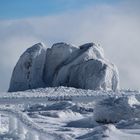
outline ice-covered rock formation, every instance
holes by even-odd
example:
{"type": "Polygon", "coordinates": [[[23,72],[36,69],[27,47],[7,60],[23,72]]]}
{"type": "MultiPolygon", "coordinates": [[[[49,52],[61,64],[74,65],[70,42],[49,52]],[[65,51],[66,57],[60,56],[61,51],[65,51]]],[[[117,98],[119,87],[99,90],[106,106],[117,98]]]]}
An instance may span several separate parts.
{"type": "Polygon", "coordinates": [[[77,48],[69,44],[63,43],[57,43],[53,45],[52,48],[48,48],[46,54],[46,60],[44,70],[45,68],[44,73],[45,71],[44,76],[44,81],[45,81],[47,86],[52,86],[53,79],[56,72],[59,66],[60,67],[62,63],[63,62],[70,57],[71,54],[76,50],[77,50],[77,48]]]}
{"type": "Polygon", "coordinates": [[[116,66],[111,63],[104,57],[104,53],[102,47],[93,43],[87,43],[78,47],[76,47],[66,43],[57,43],[52,46],[52,48],[45,49],[43,45],[39,43],[26,50],[20,58],[13,72],[10,85],[9,91],[14,91],[23,90],[41,87],[45,87],[68,86],[78,88],[88,89],[101,90],[114,90],[118,89],[119,85],[119,79],[118,72],[116,66]]]}
{"type": "Polygon", "coordinates": [[[99,89],[106,90],[111,90],[109,89],[116,90],[118,87],[118,81],[119,81],[118,77],[118,73],[116,67],[105,59],[104,56],[103,49],[99,46],[98,46],[93,43],[88,43],[79,47],[79,49],[78,49],[71,54],[69,58],[65,60],[57,70],[55,74],[53,82],[53,86],[67,86],[79,88],[88,89],[101,90],[99,89]]]}
{"type": "Polygon", "coordinates": [[[10,84],[9,91],[22,91],[24,90],[36,88],[43,87],[45,86],[45,83],[43,81],[43,75],[44,65],[46,54],[46,47],[41,43],[39,43],[29,48],[22,54],[13,71],[13,72],[10,84]]]}

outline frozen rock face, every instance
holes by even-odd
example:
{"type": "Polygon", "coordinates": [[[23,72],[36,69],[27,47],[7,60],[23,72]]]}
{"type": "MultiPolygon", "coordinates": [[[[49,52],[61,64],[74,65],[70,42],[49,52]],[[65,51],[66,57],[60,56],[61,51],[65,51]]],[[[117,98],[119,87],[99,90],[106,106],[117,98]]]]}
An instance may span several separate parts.
{"type": "Polygon", "coordinates": [[[118,72],[116,66],[111,63],[104,57],[104,53],[102,47],[93,43],[87,43],[78,47],[76,47],[66,43],[55,43],[52,47],[47,49],[41,44],[37,44],[27,50],[20,58],[13,72],[10,85],[9,91],[13,91],[24,90],[33,88],[44,87],[68,86],[78,88],[98,90],[117,90],[119,87],[119,79],[118,72]]]}
{"type": "Polygon", "coordinates": [[[114,65],[104,58],[104,54],[103,50],[100,46],[96,45],[93,43],[88,43],[79,47],[76,51],[72,53],[68,59],[61,64],[61,67],[59,67],[55,74],[53,82],[53,86],[68,86],[78,88],[88,89],[99,90],[114,90],[114,91],[119,88],[119,80],[118,71],[115,65],[114,65]]]}
{"type": "Polygon", "coordinates": [[[11,80],[10,84],[9,91],[21,91],[25,90],[30,89],[41,87],[44,87],[45,85],[45,83],[43,81],[43,75],[44,65],[46,53],[46,49],[44,45],[40,43],[38,43],[33,46],[25,51],[21,56],[15,67],[13,71],[11,80]]]}
{"type": "Polygon", "coordinates": [[[75,87],[79,88],[80,87],[84,89],[89,89],[100,90],[100,89],[104,90],[108,90],[112,89],[115,90],[116,88],[113,84],[113,76],[115,76],[113,72],[113,67],[110,67],[105,63],[100,60],[96,59],[92,59],[75,66],[71,67],[70,74],[69,82],[69,86],[75,87]]]}
{"type": "MultiPolygon", "coordinates": [[[[55,75],[54,77],[53,86],[58,86],[60,85],[67,86],[67,85],[72,86],[70,85],[68,79],[69,81],[70,72],[73,66],[78,66],[78,65],[91,59],[95,59],[99,58],[99,59],[103,58],[103,51],[99,51],[98,45],[97,47],[94,43],[88,43],[86,44],[85,44],[79,47],[79,49],[78,49],[73,53],[71,55],[67,60],[63,62],[64,63],[60,65],[62,66],[57,70],[55,75]]],[[[77,87],[76,85],[73,87],[77,87]]]]}
{"type": "Polygon", "coordinates": [[[60,67],[62,62],[69,58],[72,53],[77,50],[77,48],[69,44],[63,43],[57,43],[53,45],[52,48],[48,48],[46,54],[45,70],[44,71],[44,81],[46,82],[46,86],[52,86],[53,79],[54,75],[59,67],[60,67]]]}

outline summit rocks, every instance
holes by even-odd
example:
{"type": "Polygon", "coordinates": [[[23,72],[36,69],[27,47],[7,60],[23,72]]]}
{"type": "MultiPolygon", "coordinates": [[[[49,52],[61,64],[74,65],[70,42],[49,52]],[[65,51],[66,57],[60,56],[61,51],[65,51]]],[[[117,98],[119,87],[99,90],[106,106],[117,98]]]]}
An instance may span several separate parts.
{"type": "Polygon", "coordinates": [[[119,78],[118,71],[115,65],[105,58],[104,55],[103,48],[93,43],[87,43],[78,47],[62,42],[54,44],[51,48],[46,49],[46,47],[41,43],[36,44],[31,47],[24,52],[19,59],[13,71],[9,88],[9,92],[17,91],[21,91],[29,89],[44,87],[48,87],[65,86],[85,89],[102,90],[111,90],[116,91],[119,87],[119,78]]]}

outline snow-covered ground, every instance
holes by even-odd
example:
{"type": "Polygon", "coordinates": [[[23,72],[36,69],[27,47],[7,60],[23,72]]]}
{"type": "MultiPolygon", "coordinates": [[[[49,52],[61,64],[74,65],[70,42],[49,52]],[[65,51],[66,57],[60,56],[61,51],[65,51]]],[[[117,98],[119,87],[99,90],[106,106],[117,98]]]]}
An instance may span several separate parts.
{"type": "MultiPolygon", "coordinates": [[[[107,91],[100,91],[86,90],[64,87],[60,87],[58,88],[42,88],[34,90],[30,90],[23,92],[0,93],[0,112],[1,116],[0,133],[0,140],[5,140],[30,139],[27,131],[31,131],[33,135],[39,136],[38,139],[50,140],[52,139],[57,140],[70,140],[74,139],[85,140],[139,140],[140,138],[140,91],[123,90],[115,92],[107,91]],[[18,134],[24,132],[24,136],[18,134]],[[16,122],[14,124],[14,118],[16,118],[16,122]],[[10,128],[11,123],[14,127],[10,128]],[[11,130],[15,128],[15,131],[11,131],[11,130]],[[24,127],[26,131],[22,131],[24,127]],[[9,118],[12,118],[12,123],[9,118]],[[14,125],[17,124],[18,128],[14,125]],[[44,137],[39,137],[42,135],[44,137]]],[[[32,139],[37,139],[37,136],[36,138],[32,136],[32,139]]]]}

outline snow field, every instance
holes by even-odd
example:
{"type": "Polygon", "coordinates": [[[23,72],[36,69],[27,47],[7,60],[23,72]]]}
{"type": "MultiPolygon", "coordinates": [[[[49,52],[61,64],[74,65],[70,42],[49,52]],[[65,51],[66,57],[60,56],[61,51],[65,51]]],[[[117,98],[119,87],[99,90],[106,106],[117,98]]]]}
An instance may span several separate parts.
{"type": "Polygon", "coordinates": [[[3,114],[1,118],[2,126],[4,126],[4,120],[5,122],[5,127],[0,134],[0,138],[4,138],[17,140],[19,137],[28,140],[46,139],[53,140],[51,139],[58,140],[73,140],[77,139],[84,140],[126,140],[130,139],[137,140],[140,138],[140,95],[138,91],[123,90],[116,92],[108,91],[100,91],[86,90],[64,87],[57,88],[42,88],[34,90],[30,90],[23,92],[4,93],[0,94],[0,113],[3,114]],[[4,115],[10,120],[9,122],[5,119],[4,115]]]}

